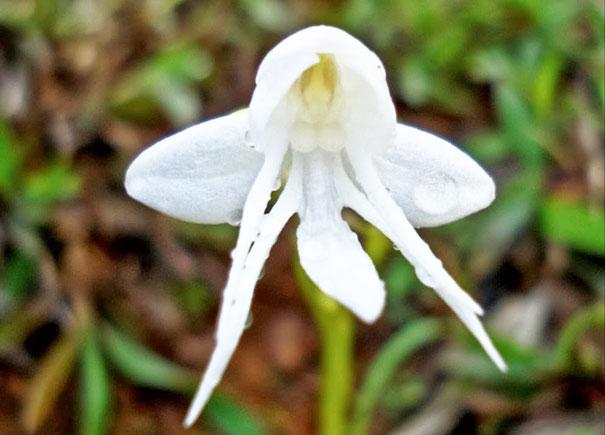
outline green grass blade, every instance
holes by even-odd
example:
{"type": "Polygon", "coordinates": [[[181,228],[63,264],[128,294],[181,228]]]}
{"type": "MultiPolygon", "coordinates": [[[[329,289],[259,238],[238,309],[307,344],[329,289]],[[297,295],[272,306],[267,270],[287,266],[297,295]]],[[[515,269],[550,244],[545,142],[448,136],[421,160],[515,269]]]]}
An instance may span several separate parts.
{"type": "Polygon", "coordinates": [[[79,427],[81,435],[101,435],[107,433],[109,419],[110,401],[111,403],[110,381],[96,331],[91,328],[89,331],[84,343],[81,356],[81,398],[82,402],[81,417],[79,427]]]}
{"type": "Polygon", "coordinates": [[[422,319],[411,322],[387,341],[369,368],[356,398],[352,417],[351,434],[356,435],[367,435],[373,413],[379,399],[398,368],[409,356],[422,346],[440,337],[441,333],[441,328],[437,320],[431,319],[422,319]]]}
{"type": "Polygon", "coordinates": [[[192,370],[180,366],[149,350],[142,345],[113,326],[106,324],[103,329],[103,342],[105,351],[111,362],[120,373],[137,385],[182,393],[190,394],[194,391],[198,381],[198,375],[192,370]]]}

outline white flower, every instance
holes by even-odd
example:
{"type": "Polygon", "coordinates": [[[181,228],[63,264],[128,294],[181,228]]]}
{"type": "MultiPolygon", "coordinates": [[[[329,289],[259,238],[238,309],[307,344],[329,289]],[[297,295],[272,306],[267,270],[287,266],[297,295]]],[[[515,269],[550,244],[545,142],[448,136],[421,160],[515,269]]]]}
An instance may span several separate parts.
{"type": "Polygon", "coordinates": [[[457,285],[413,228],[445,224],[486,207],[494,199],[495,187],[490,177],[468,156],[444,140],[426,132],[396,122],[395,110],[387,87],[383,65],[376,55],[355,38],[334,27],[316,26],[295,33],[272,49],[261,63],[249,109],[198,124],[165,139],[143,152],[128,169],[125,182],[128,193],[139,201],[176,218],[199,223],[241,223],[238,241],[232,253],[233,261],[224,294],[216,336],[217,344],[184,424],[192,425],[220,380],[245,327],[255,284],[270,250],[282,228],[295,212],[300,216],[297,238],[300,262],[310,277],[326,294],[343,304],[366,322],[372,322],[382,313],[385,297],[384,285],[356,237],[341,216],[342,207],[349,207],[383,232],[412,264],[421,282],[437,291],[479,341],[496,365],[503,370],[506,366],[480,323],[481,307],[457,285]],[[282,193],[270,212],[264,213],[271,194],[283,173],[290,172],[282,193]]]}

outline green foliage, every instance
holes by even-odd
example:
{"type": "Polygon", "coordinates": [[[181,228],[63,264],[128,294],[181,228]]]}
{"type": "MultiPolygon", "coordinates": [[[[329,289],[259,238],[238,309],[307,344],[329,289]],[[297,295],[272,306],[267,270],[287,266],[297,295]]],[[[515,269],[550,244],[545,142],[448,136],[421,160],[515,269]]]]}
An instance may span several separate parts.
{"type": "Polygon", "coordinates": [[[482,388],[505,395],[512,400],[528,400],[539,391],[541,385],[545,385],[556,375],[556,367],[550,354],[543,350],[523,346],[506,337],[499,336],[492,331],[491,335],[495,345],[508,365],[508,370],[503,373],[497,369],[471,337],[465,334],[465,348],[464,352],[448,354],[442,361],[451,380],[457,380],[470,387],[482,388]],[[474,352],[469,353],[469,349],[474,349],[474,352]]]}
{"type": "Polygon", "coordinates": [[[24,427],[29,434],[38,430],[50,415],[67,383],[76,364],[78,352],[82,339],[81,331],[74,329],[59,339],[45,356],[38,366],[36,372],[30,382],[29,389],[23,405],[22,421],[24,427]]]}
{"type": "MultiPolygon", "coordinates": [[[[28,336],[59,311],[71,319],[76,308],[70,292],[69,257],[56,246],[55,206],[70,200],[101,215],[98,193],[79,194],[83,184],[70,148],[55,142],[55,114],[65,117],[77,147],[98,136],[119,151],[101,195],[124,200],[120,182],[129,153],[163,130],[198,121],[207,102],[216,111],[242,105],[247,88],[229,89],[234,79],[252,85],[255,66],[265,49],[294,29],[319,21],[339,25],[373,47],[385,64],[390,88],[403,123],[412,119],[430,130],[441,129],[484,165],[498,183],[497,199],[486,211],[439,229],[424,229],[448,255],[470,292],[498,306],[500,295],[491,288],[477,291],[479,279],[498,272],[501,262],[510,260],[519,241],[536,240],[538,263],[562,250],[565,263],[551,272],[550,264],[525,271],[520,292],[533,292],[534,281],[553,280],[581,297],[586,307],[568,316],[566,310],[574,305],[567,293],[555,299],[548,337],[537,347],[522,346],[510,338],[496,335],[495,342],[511,369],[504,375],[495,368],[469,334],[448,334],[448,343],[458,338],[458,352],[443,351],[442,345],[427,349],[428,358],[439,356],[434,372],[446,371],[445,387],[458,386],[470,396],[488,391],[507,403],[502,411],[472,410],[481,433],[501,433],[510,423],[543,413],[533,407],[533,399],[565,387],[560,381],[577,375],[593,385],[602,382],[602,339],[605,236],[601,191],[592,174],[600,165],[605,111],[605,14],[599,1],[505,0],[352,0],[341,2],[256,0],[192,2],[180,0],[133,2],[122,0],[0,0],[0,23],[6,55],[0,61],[0,75],[12,86],[9,70],[13,62],[24,66],[29,101],[23,114],[0,114],[0,283],[0,352],[3,368],[22,360],[28,336]]],[[[83,337],[67,327],[37,364],[22,419],[29,430],[44,426],[80,360],[80,434],[104,434],[111,423],[112,376],[119,372],[130,383],[190,396],[200,375],[147,349],[125,331],[104,323],[98,333],[87,331],[83,337]]],[[[395,422],[425,406],[419,399],[433,394],[433,384],[416,379],[400,369],[418,347],[439,337],[433,320],[413,320],[442,307],[416,302],[422,288],[411,267],[375,229],[365,229],[365,245],[388,288],[386,314],[374,331],[400,330],[379,347],[355,398],[353,425],[357,433],[366,433],[377,409],[395,422]]],[[[352,317],[300,277],[320,324],[325,362],[334,373],[339,364],[346,369],[328,380],[340,395],[330,397],[336,418],[344,417],[351,394],[353,343],[348,339],[355,328],[352,317]]],[[[224,258],[236,242],[237,229],[228,225],[205,226],[168,221],[169,230],[184,249],[224,258]]],[[[267,427],[237,402],[215,393],[202,419],[218,433],[251,435],[268,432],[267,427]]],[[[161,284],[176,302],[182,325],[200,319],[215,303],[210,290],[198,277],[170,277],[161,284]]],[[[83,293],[112,318],[133,316],[114,305],[114,293],[105,294],[106,283],[95,283],[83,293]]],[[[116,235],[106,219],[91,224],[100,249],[116,235]]],[[[152,266],[152,279],[166,275],[152,266]]],[[[364,360],[366,348],[359,346],[359,357],[364,360]]],[[[159,228],[152,228],[154,247],[159,228]]],[[[120,278],[125,267],[119,262],[120,278]]]]}
{"type": "Polygon", "coordinates": [[[532,224],[537,212],[541,185],[541,176],[528,170],[514,178],[509,183],[498,190],[494,203],[487,209],[476,216],[450,224],[444,229],[448,235],[456,239],[456,243],[464,251],[477,254],[476,267],[479,271],[487,271],[494,267],[502,258],[505,252],[509,250],[520,234],[532,224]]]}
{"type": "Polygon", "coordinates": [[[386,313],[392,322],[402,325],[415,316],[415,313],[409,302],[409,297],[415,289],[422,288],[422,286],[415,274],[413,267],[401,255],[395,255],[383,270],[382,277],[386,285],[387,291],[386,313]]]}
{"type": "Polygon", "coordinates": [[[213,250],[224,253],[228,252],[234,247],[237,236],[238,229],[230,224],[208,225],[201,225],[178,221],[175,221],[175,231],[180,235],[189,240],[207,245],[213,250]]]}
{"type": "Polygon", "coordinates": [[[0,156],[3,156],[0,159],[0,195],[5,195],[10,192],[12,188],[16,185],[19,173],[20,165],[20,160],[8,127],[4,120],[0,116],[0,156]]]}
{"type": "Polygon", "coordinates": [[[211,291],[206,283],[198,281],[193,281],[174,288],[173,293],[175,298],[191,318],[196,320],[204,317],[207,313],[214,305],[214,299],[211,291]]]}
{"type": "Polygon", "coordinates": [[[232,400],[220,394],[214,394],[204,411],[203,418],[207,420],[209,424],[225,435],[259,435],[266,434],[267,430],[262,422],[254,417],[244,408],[232,400]]]}
{"type": "Polygon", "coordinates": [[[540,214],[541,231],[546,238],[563,244],[580,251],[605,257],[605,215],[602,210],[592,210],[582,203],[554,198],[547,198],[542,204],[540,214]]]}
{"type": "Polygon", "coordinates": [[[547,385],[559,376],[572,373],[581,376],[597,376],[603,369],[602,357],[597,349],[593,347],[578,348],[582,337],[592,330],[601,332],[605,319],[605,305],[600,301],[595,304],[580,311],[568,321],[556,340],[556,346],[551,349],[541,349],[521,345],[513,340],[503,336],[493,335],[494,342],[508,365],[508,371],[503,373],[496,369],[469,334],[465,333],[467,346],[475,350],[471,353],[450,354],[445,361],[445,365],[452,378],[463,380],[466,384],[477,386],[506,394],[512,399],[529,400],[540,392],[541,386],[547,385]]]}
{"type": "Polygon", "coordinates": [[[106,366],[96,331],[91,328],[86,335],[82,349],[81,356],[81,392],[80,392],[82,404],[81,413],[79,424],[79,433],[82,435],[102,435],[107,433],[109,418],[109,412],[111,400],[111,391],[110,381],[106,366]]]}
{"type": "Polygon", "coordinates": [[[292,14],[284,3],[277,0],[239,0],[240,5],[245,12],[252,18],[253,22],[261,28],[271,31],[278,32],[283,32],[292,29],[294,22],[292,14]]]}
{"type": "Polygon", "coordinates": [[[44,205],[73,198],[79,192],[79,177],[72,173],[68,167],[61,163],[49,165],[39,172],[29,176],[24,187],[23,198],[27,203],[34,203],[44,205]]]}
{"type": "Polygon", "coordinates": [[[198,375],[191,370],[179,366],[167,359],[150,351],[124,333],[109,324],[104,324],[102,331],[102,338],[105,352],[114,367],[129,380],[138,385],[189,394],[194,391],[198,381],[198,375]]]}
{"type": "Polygon", "coordinates": [[[602,356],[597,351],[590,355],[590,361],[587,357],[582,361],[581,354],[575,352],[576,349],[584,334],[593,329],[598,329],[602,332],[605,325],[605,304],[602,300],[591,306],[575,314],[567,323],[560,333],[556,347],[554,351],[554,360],[558,365],[559,369],[564,370],[571,367],[574,362],[580,361],[591,372],[596,375],[602,371],[602,356]]]}
{"type": "Polygon", "coordinates": [[[0,180],[0,197],[13,206],[8,210],[14,214],[17,221],[27,220],[27,225],[36,225],[44,222],[53,206],[60,202],[72,199],[79,193],[80,185],[80,177],[69,166],[65,161],[50,161],[36,171],[25,171],[22,164],[25,157],[23,151],[25,147],[12,133],[5,122],[0,118],[0,180]]]}
{"type": "MultiPolygon", "coordinates": [[[[105,352],[115,368],[124,376],[137,385],[188,394],[193,393],[199,381],[199,375],[191,370],[180,366],[146,348],[130,337],[109,324],[105,324],[102,330],[102,335],[105,352]]],[[[228,435],[242,434],[247,435],[265,434],[264,424],[231,399],[219,394],[214,394],[204,410],[203,421],[207,418],[209,423],[219,429],[219,431],[228,435]]]]}
{"type": "Polygon", "coordinates": [[[185,125],[198,119],[201,113],[201,99],[198,95],[195,85],[210,75],[213,67],[212,59],[207,52],[192,44],[174,44],[151,56],[124,76],[122,80],[116,84],[111,99],[111,105],[115,114],[123,118],[143,120],[153,118],[159,108],[176,125],[185,125]]]}
{"type": "Polygon", "coordinates": [[[386,414],[391,413],[395,415],[400,415],[408,412],[418,407],[418,404],[424,400],[430,392],[430,387],[425,380],[417,379],[413,378],[408,371],[392,380],[385,386],[385,390],[378,400],[378,407],[386,414]]]}
{"type": "Polygon", "coordinates": [[[368,369],[364,379],[357,393],[352,416],[350,433],[357,435],[367,434],[373,412],[381,396],[392,379],[397,368],[416,350],[441,336],[442,330],[438,322],[432,319],[423,319],[410,322],[394,335],[384,344],[368,369]]]}
{"type": "Polygon", "coordinates": [[[9,314],[3,317],[0,323],[0,353],[8,351],[19,347],[30,332],[39,326],[44,321],[43,312],[40,306],[33,305],[16,309],[9,314]]]}
{"type": "Polygon", "coordinates": [[[36,279],[36,261],[31,257],[21,252],[17,251],[15,255],[10,259],[4,271],[4,288],[5,294],[8,300],[8,304],[12,306],[17,306],[27,298],[32,292],[36,279]]]}

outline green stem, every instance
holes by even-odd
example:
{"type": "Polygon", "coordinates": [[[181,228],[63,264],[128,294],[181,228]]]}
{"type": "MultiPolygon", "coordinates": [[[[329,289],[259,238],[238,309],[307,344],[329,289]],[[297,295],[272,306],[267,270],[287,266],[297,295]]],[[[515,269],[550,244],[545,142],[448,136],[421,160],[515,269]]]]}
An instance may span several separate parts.
{"type": "Polygon", "coordinates": [[[364,243],[364,247],[368,255],[372,260],[375,265],[378,269],[388,256],[393,250],[393,245],[391,241],[372,225],[367,225],[364,233],[365,237],[364,243]]]}
{"type": "MultiPolygon", "coordinates": [[[[324,435],[343,435],[347,433],[349,412],[354,384],[354,356],[355,322],[354,318],[350,311],[323,293],[311,280],[306,274],[297,258],[294,266],[295,277],[309,306],[317,326],[321,343],[321,382],[319,404],[319,428],[318,433],[324,435]]],[[[367,225],[365,233],[365,245],[368,253],[376,266],[383,262],[386,256],[392,248],[390,242],[377,230],[373,226],[367,225]]]]}
{"type": "Polygon", "coordinates": [[[349,407],[353,388],[354,358],[353,353],[354,347],[355,325],[353,316],[348,310],[324,294],[308,277],[297,259],[295,266],[295,277],[310,308],[318,328],[321,342],[321,382],[319,404],[319,428],[318,433],[324,435],[342,435],[346,434],[349,407]]]}
{"type": "Polygon", "coordinates": [[[326,314],[326,320],[331,324],[323,329],[321,341],[322,348],[321,365],[321,371],[322,383],[320,397],[320,434],[327,434],[344,435],[348,426],[348,414],[353,387],[354,374],[354,348],[355,326],[353,317],[350,312],[340,305],[326,314]]]}

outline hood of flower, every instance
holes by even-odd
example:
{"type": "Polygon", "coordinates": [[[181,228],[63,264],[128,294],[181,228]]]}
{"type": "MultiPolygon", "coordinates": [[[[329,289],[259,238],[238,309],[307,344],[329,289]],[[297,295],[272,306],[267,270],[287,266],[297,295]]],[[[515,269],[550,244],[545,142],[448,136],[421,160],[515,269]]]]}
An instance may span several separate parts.
{"type": "Polygon", "coordinates": [[[317,26],[300,31],[287,38],[270,51],[261,64],[256,79],[256,86],[250,105],[250,145],[263,153],[275,147],[274,143],[287,142],[292,150],[306,153],[316,150],[333,152],[348,148],[362,148],[371,153],[378,153],[392,145],[395,135],[396,119],[394,107],[386,82],[384,67],[375,54],[357,40],[341,30],[325,26],[317,26]]]}

